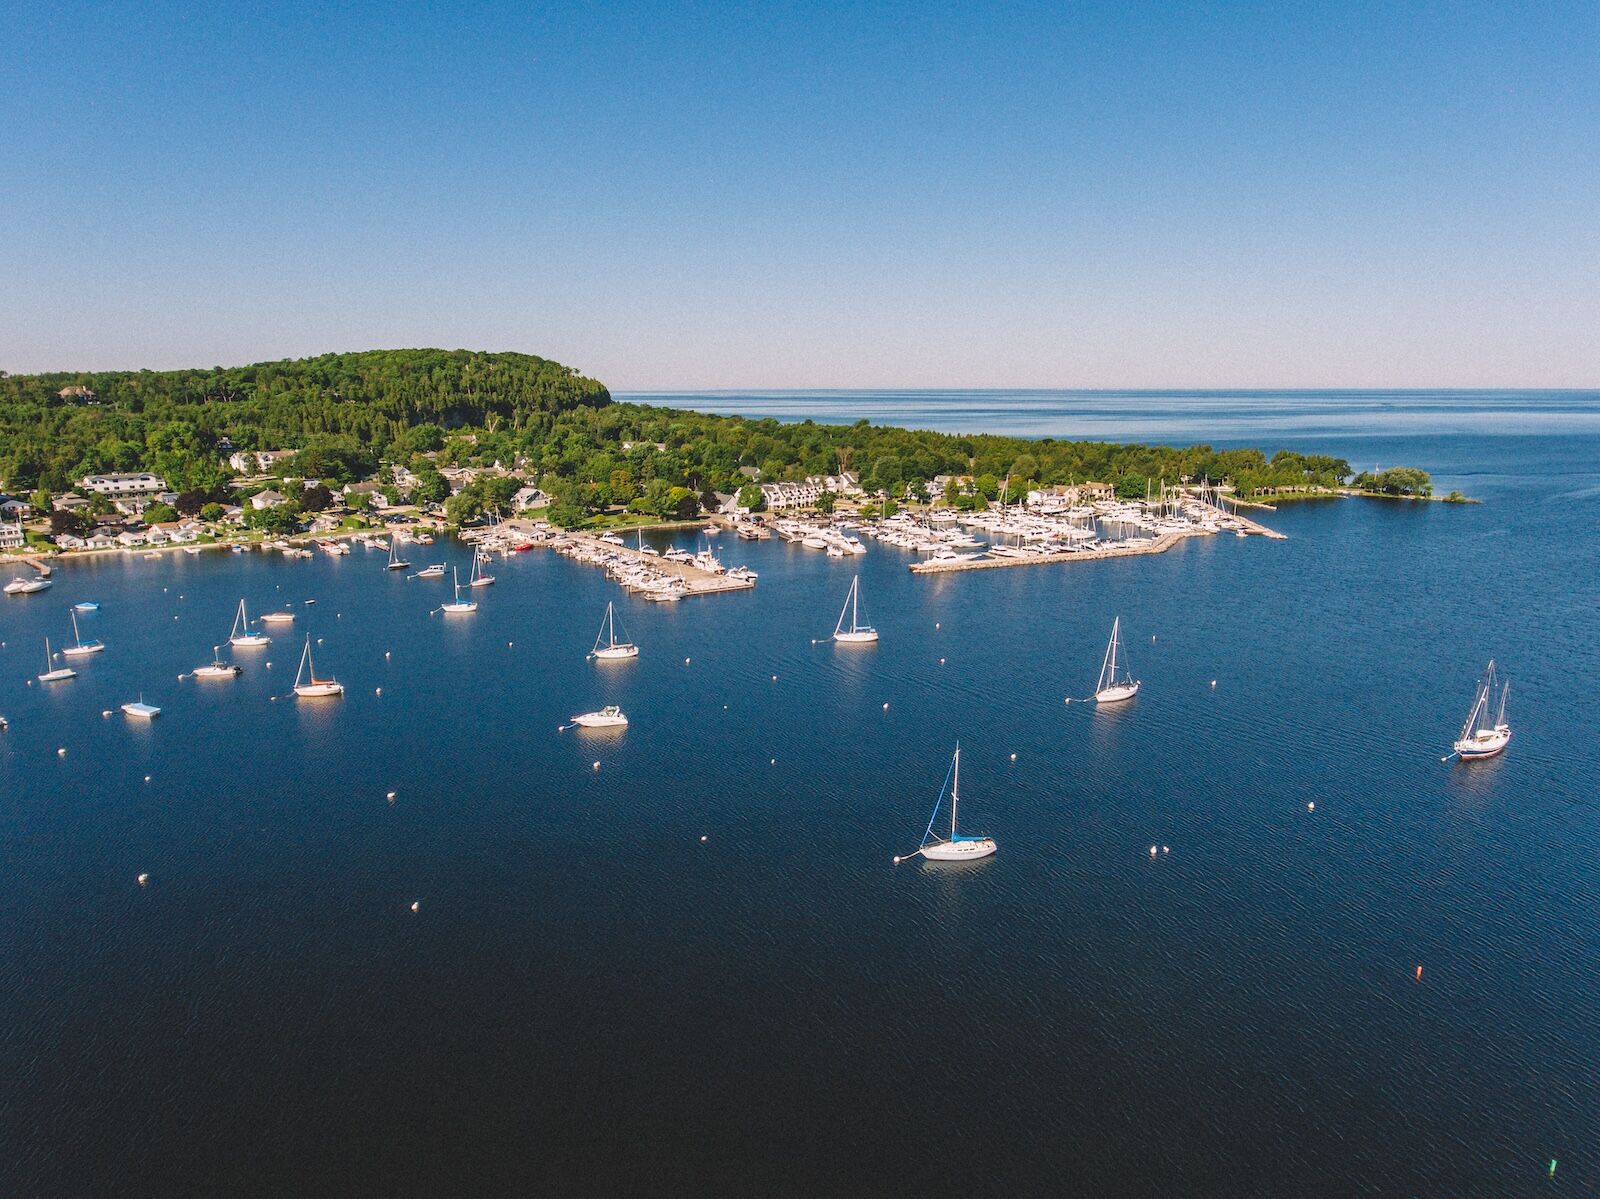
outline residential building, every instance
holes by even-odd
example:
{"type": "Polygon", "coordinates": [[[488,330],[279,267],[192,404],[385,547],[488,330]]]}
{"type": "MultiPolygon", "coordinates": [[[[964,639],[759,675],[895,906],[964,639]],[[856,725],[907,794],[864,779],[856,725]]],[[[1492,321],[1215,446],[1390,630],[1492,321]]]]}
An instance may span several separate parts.
{"type": "Polygon", "coordinates": [[[162,478],[147,472],[133,473],[115,473],[87,476],[79,481],[79,489],[113,497],[148,496],[167,490],[167,485],[162,478]]]}
{"type": "Polygon", "coordinates": [[[297,452],[292,450],[240,451],[231,454],[227,461],[231,468],[242,473],[251,474],[264,474],[272,472],[277,464],[293,458],[297,452]]]}
{"type": "Polygon", "coordinates": [[[524,486],[516,492],[512,498],[512,505],[515,510],[525,510],[549,506],[549,497],[539,488],[535,486],[524,486]]]}
{"type": "Polygon", "coordinates": [[[26,536],[22,524],[19,519],[15,524],[0,522],[0,550],[24,548],[26,542],[26,536]]]}
{"type": "Polygon", "coordinates": [[[274,490],[269,489],[258,493],[250,498],[251,507],[258,511],[275,508],[285,502],[286,496],[274,490]]]}

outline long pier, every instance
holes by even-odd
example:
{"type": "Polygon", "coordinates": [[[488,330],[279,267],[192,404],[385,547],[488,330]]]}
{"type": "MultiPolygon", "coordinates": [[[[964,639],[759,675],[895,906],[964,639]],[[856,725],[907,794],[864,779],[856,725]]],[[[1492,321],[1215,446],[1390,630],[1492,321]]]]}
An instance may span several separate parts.
{"type": "Polygon", "coordinates": [[[1144,545],[1062,552],[1054,554],[996,558],[984,557],[958,561],[940,561],[926,560],[910,564],[908,568],[912,573],[925,574],[1051,564],[1078,561],[1092,561],[1163,553],[1182,540],[1191,537],[1209,535],[1197,530],[1193,532],[1171,532],[1163,534],[1144,545]]]}
{"type": "Polygon", "coordinates": [[[659,574],[675,576],[683,581],[687,589],[685,595],[703,595],[752,589],[756,582],[748,579],[733,579],[704,570],[692,564],[668,560],[662,557],[645,555],[632,547],[606,542],[591,534],[573,532],[566,534],[565,539],[578,544],[594,554],[605,554],[634,561],[659,574]]]}

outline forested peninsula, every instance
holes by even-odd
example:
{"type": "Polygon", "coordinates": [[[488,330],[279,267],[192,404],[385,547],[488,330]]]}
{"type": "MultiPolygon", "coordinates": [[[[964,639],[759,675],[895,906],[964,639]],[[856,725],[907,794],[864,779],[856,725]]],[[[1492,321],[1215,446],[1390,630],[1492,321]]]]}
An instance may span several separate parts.
{"type": "MultiPolygon", "coordinates": [[[[852,472],[868,493],[927,500],[938,476],[971,478],[969,493],[995,498],[997,480],[1010,478],[1013,489],[1090,481],[1109,482],[1123,495],[1142,497],[1158,480],[1227,482],[1244,495],[1266,488],[1337,488],[1351,481],[1351,467],[1342,459],[1283,450],[1184,448],[909,430],[859,421],[850,426],[754,420],[614,401],[605,385],[557,362],[520,353],[409,349],[336,354],[236,367],[170,371],[77,372],[0,376],[0,487],[12,492],[66,491],[87,475],[150,470],[176,491],[220,494],[232,481],[227,459],[237,451],[298,451],[281,472],[345,483],[374,477],[385,463],[430,470],[449,465],[504,465],[541,487],[564,524],[608,508],[664,499],[665,488],[700,496],[738,493],[752,484],[852,472]]],[[[1413,494],[1429,486],[1421,471],[1396,481],[1396,491],[1413,494]]]]}

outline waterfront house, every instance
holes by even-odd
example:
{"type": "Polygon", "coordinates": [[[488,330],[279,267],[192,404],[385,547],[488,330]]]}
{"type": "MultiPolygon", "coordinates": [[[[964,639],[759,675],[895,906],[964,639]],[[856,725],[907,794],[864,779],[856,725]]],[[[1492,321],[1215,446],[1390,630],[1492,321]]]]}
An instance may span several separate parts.
{"type": "Polygon", "coordinates": [[[87,507],[89,503],[88,499],[74,492],[67,492],[53,498],[52,504],[53,510],[73,512],[79,511],[87,507]]]}
{"type": "Polygon", "coordinates": [[[0,523],[0,550],[15,549],[23,548],[26,543],[26,535],[20,519],[14,524],[0,523]]]}
{"type": "Polygon", "coordinates": [[[97,549],[112,548],[117,542],[118,530],[111,526],[99,526],[92,530],[84,539],[86,548],[97,549]]]}
{"type": "Polygon", "coordinates": [[[286,498],[283,494],[274,490],[268,489],[251,496],[249,501],[252,508],[259,511],[275,508],[285,502],[286,498]]]}
{"type": "Polygon", "coordinates": [[[535,486],[523,486],[512,496],[512,505],[514,509],[520,511],[549,506],[549,497],[539,488],[535,486]]]}
{"type": "Polygon", "coordinates": [[[142,530],[124,530],[116,534],[114,541],[119,545],[125,548],[131,548],[145,544],[147,534],[142,530]]]}
{"type": "Polygon", "coordinates": [[[31,506],[27,501],[19,497],[5,495],[0,497],[0,514],[14,518],[22,516],[31,506]]]}
{"type": "Polygon", "coordinates": [[[129,497],[152,496],[167,489],[167,483],[158,476],[147,472],[131,473],[112,473],[87,476],[79,481],[79,489],[113,497],[129,497]]]}

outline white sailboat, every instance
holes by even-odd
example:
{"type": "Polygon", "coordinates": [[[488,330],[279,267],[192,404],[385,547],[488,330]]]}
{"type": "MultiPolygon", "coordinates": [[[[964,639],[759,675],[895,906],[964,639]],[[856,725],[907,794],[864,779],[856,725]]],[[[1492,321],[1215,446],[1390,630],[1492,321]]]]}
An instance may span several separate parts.
{"type": "Polygon", "coordinates": [[[925,832],[922,844],[911,854],[895,856],[895,864],[919,854],[929,861],[972,861],[993,855],[998,848],[994,839],[986,836],[971,837],[959,833],[958,824],[960,743],[955,748],[950,774],[946,779],[949,784],[951,816],[949,838],[944,838],[934,833],[933,827],[944,797],[943,787],[925,832]]]}
{"type": "Polygon", "coordinates": [[[1505,719],[1505,711],[1509,690],[1509,682],[1501,685],[1497,679],[1495,663],[1491,660],[1478,687],[1472,707],[1453,746],[1453,754],[1465,762],[1499,755],[1509,743],[1511,731],[1505,719]],[[1495,714],[1491,720],[1490,713],[1491,706],[1495,706],[1495,714]]]}
{"type": "Polygon", "coordinates": [[[241,599],[228,640],[234,647],[251,648],[264,647],[270,643],[270,637],[264,634],[251,632],[244,599],[241,599]]]}
{"type": "Polygon", "coordinates": [[[617,705],[609,705],[597,711],[574,716],[570,719],[572,724],[584,728],[608,728],[625,726],[630,722],[617,705]]]}
{"type": "Polygon", "coordinates": [[[46,671],[37,676],[38,681],[45,683],[68,680],[77,676],[77,672],[69,667],[53,668],[54,656],[47,636],[45,640],[46,654],[46,671]]]}
{"type": "Polygon", "coordinates": [[[439,610],[447,614],[465,614],[475,612],[478,606],[477,602],[472,600],[462,601],[460,594],[460,586],[458,573],[453,573],[454,583],[454,600],[441,605],[439,610]]]}
{"type": "Polygon", "coordinates": [[[606,615],[596,639],[594,646],[587,656],[598,661],[620,661],[636,658],[639,653],[638,646],[626,640],[619,642],[616,637],[616,623],[613,604],[608,602],[606,615]]]}
{"type": "Polygon", "coordinates": [[[311,641],[308,633],[293,690],[298,697],[312,698],[329,697],[342,695],[345,687],[334,679],[318,679],[315,674],[311,653],[311,641]]]}
{"type": "Polygon", "coordinates": [[[851,586],[832,637],[833,641],[842,644],[867,644],[876,642],[878,638],[878,631],[869,625],[861,624],[859,610],[859,575],[853,578],[851,586]],[[847,614],[849,618],[849,628],[845,624],[847,614]]]}
{"type": "Polygon", "coordinates": [[[398,534],[391,534],[388,549],[388,560],[386,564],[386,570],[401,570],[409,568],[410,562],[399,557],[396,551],[396,544],[398,540],[398,534]]]}
{"type": "Polygon", "coordinates": [[[213,646],[213,659],[210,663],[196,668],[190,673],[197,678],[235,678],[242,673],[242,667],[232,663],[224,662],[220,657],[220,646],[213,646]]]}
{"type": "Polygon", "coordinates": [[[469,588],[476,588],[494,584],[496,580],[494,576],[483,573],[482,566],[484,555],[482,549],[475,549],[473,558],[472,571],[469,581],[469,588]]]}
{"type": "Polygon", "coordinates": [[[62,652],[62,657],[80,657],[102,652],[105,647],[103,642],[97,639],[83,640],[78,628],[75,610],[69,610],[71,617],[74,634],[75,644],[65,648],[62,652]]]}
{"type": "Polygon", "coordinates": [[[1093,698],[1096,703],[1110,703],[1128,700],[1137,694],[1141,682],[1131,677],[1120,638],[1120,616],[1114,620],[1113,629],[1093,698]]]}

